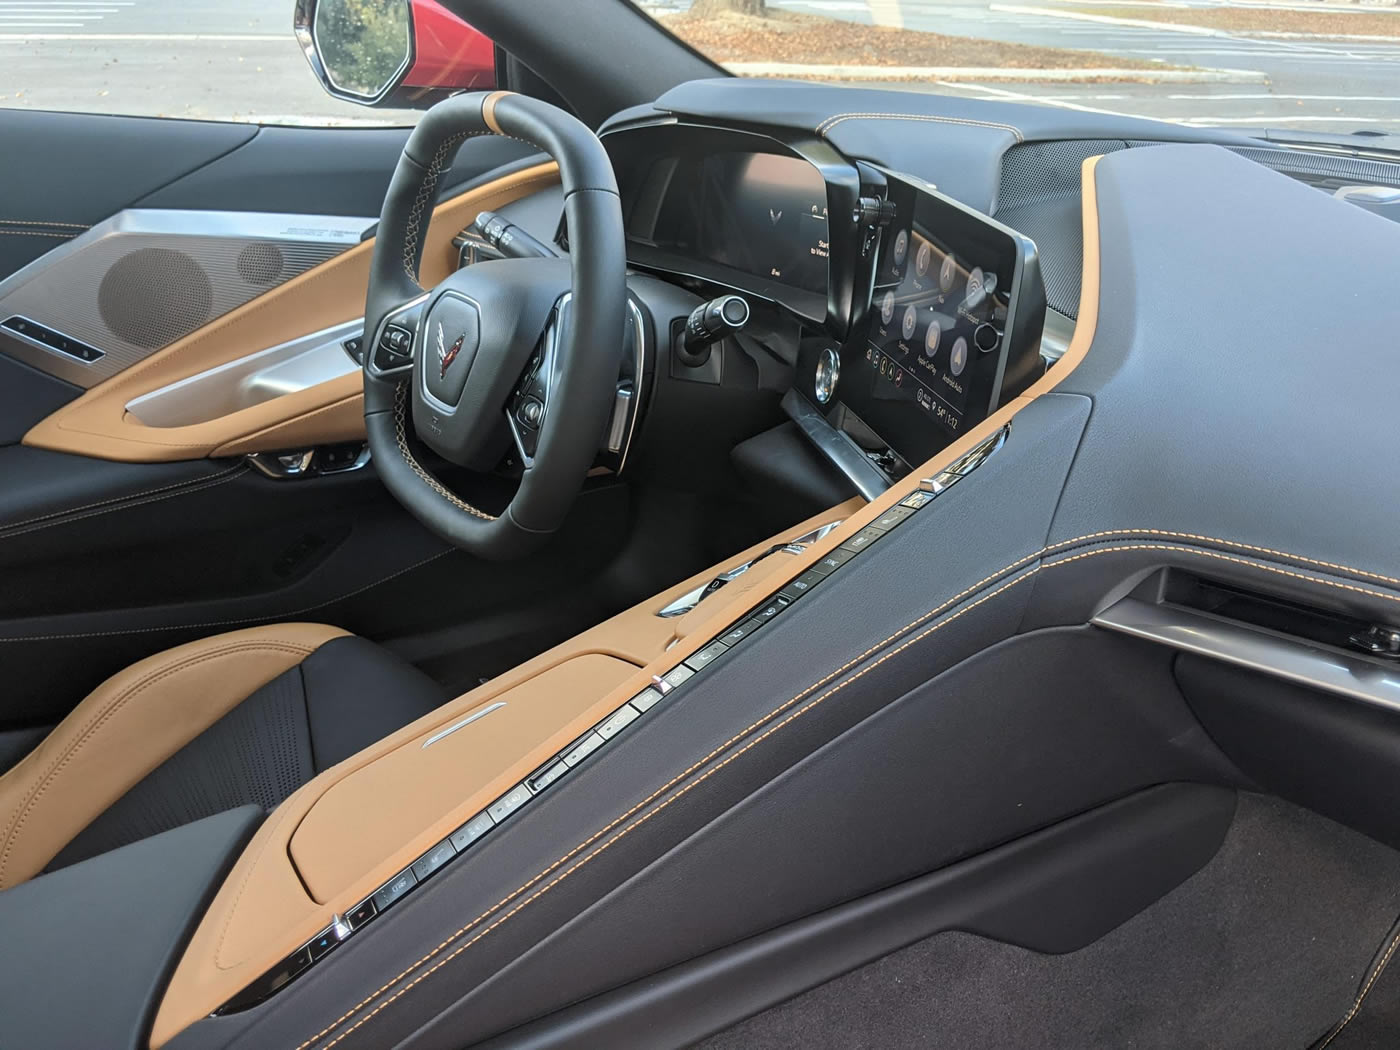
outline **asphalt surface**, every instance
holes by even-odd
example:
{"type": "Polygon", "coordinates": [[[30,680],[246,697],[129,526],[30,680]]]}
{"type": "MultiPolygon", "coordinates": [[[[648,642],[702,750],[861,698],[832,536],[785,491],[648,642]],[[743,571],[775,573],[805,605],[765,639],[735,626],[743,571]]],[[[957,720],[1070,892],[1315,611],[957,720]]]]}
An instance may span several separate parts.
{"type": "MultiPolygon", "coordinates": [[[[292,0],[0,0],[0,106],[294,123],[401,123],[413,115],[361,108],[329,98],[314,79],[290,31],[292,0]]],[[[1236,35],[1197,35],[1156,28],[1102,24],[998,8],[997,0],[770,0],[775,6],[863,21],[900,19],[905,27],[955,35],[1096,51],[1112,56],[1247,73],[1253,82],[1197,84],[1075,83],[898,83],[899,88],[1041,102],[1067,108],[1143,115],[1186,123],[1239,127],[1268,126],[1327,131],[1400,131],[1400,44],[1364,41],[1248,38],[1236,35]]],[[[1021,6],[1055,10],[1055,0],[1020,0],[1021,6]]]]}

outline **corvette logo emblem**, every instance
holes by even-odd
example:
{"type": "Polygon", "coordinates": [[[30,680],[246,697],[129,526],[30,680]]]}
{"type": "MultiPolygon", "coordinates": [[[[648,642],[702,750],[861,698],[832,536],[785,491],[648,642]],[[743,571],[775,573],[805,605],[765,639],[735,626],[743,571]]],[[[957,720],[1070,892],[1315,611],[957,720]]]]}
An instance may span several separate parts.
{"type": "Polygon", "coordinates": [[[459,335],[450,348],[445,346],[444,330],[440,321],[437,327],[437,348],[440,365],[440,378],[445,378],[446,372],[458,355],[462,347],[465,335],[459,335]]]}

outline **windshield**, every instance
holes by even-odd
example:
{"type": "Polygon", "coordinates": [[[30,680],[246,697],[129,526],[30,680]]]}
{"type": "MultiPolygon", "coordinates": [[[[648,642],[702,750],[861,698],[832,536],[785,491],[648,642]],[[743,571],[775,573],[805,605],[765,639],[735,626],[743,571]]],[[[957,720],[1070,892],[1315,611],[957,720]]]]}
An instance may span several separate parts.
{"type": "Polygon", "coordinates": [[[1187,125],[1349,132],[1400,133],[1400,4],[1393,0],[997,0],[679,0],[645,4],[638,5],[685,42],[737,75],[794,78],[1044,104],[1082,111],[1149,117],[1187,125]]]}

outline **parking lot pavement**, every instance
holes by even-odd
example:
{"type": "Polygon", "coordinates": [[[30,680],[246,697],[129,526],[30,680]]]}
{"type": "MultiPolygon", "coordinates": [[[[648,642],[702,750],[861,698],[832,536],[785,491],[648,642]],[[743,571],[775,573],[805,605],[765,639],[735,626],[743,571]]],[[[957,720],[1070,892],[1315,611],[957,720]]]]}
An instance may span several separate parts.
{"type": "MultiPolygon", "coordinates": [[[[329,98],[314,79],[291,33],[291,0],[0,0],[0,106],[298,123],[380,124],[412,121],[414,114],[361,108],[329,98]]],[[[776,7],[866,21],[899,19],[907,28],[1011,42],[1096,51],[1112,57],[1158,60],[1169,65],[1248,70],[1265,74],[1267,84],[1175,84],[1024,82],[897,83],[893,87],[1045,103],[1066,108],[1142,115],[1184,123],[1240,127],[1271,126],[1297,129],[1400,131],[1400,43],[1252,38],[1182,33],[1163,28],[1086,22],[1025,11],[1024,7],[1052,8],[1053,0],[1023,0],[1005,5],[994,0],[769,0],[776,7]]]]}

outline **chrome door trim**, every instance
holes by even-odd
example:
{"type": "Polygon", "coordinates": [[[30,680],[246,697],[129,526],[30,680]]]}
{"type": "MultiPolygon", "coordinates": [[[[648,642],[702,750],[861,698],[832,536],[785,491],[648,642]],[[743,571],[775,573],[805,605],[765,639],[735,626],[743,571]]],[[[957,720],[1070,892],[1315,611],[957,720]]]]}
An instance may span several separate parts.
{"type": "Polygon", "coordinates": [[[497,701],[473,713],[431,736],[420,746],[424,749],[491,713],[508,705],[505,701],[497,701]]]}

